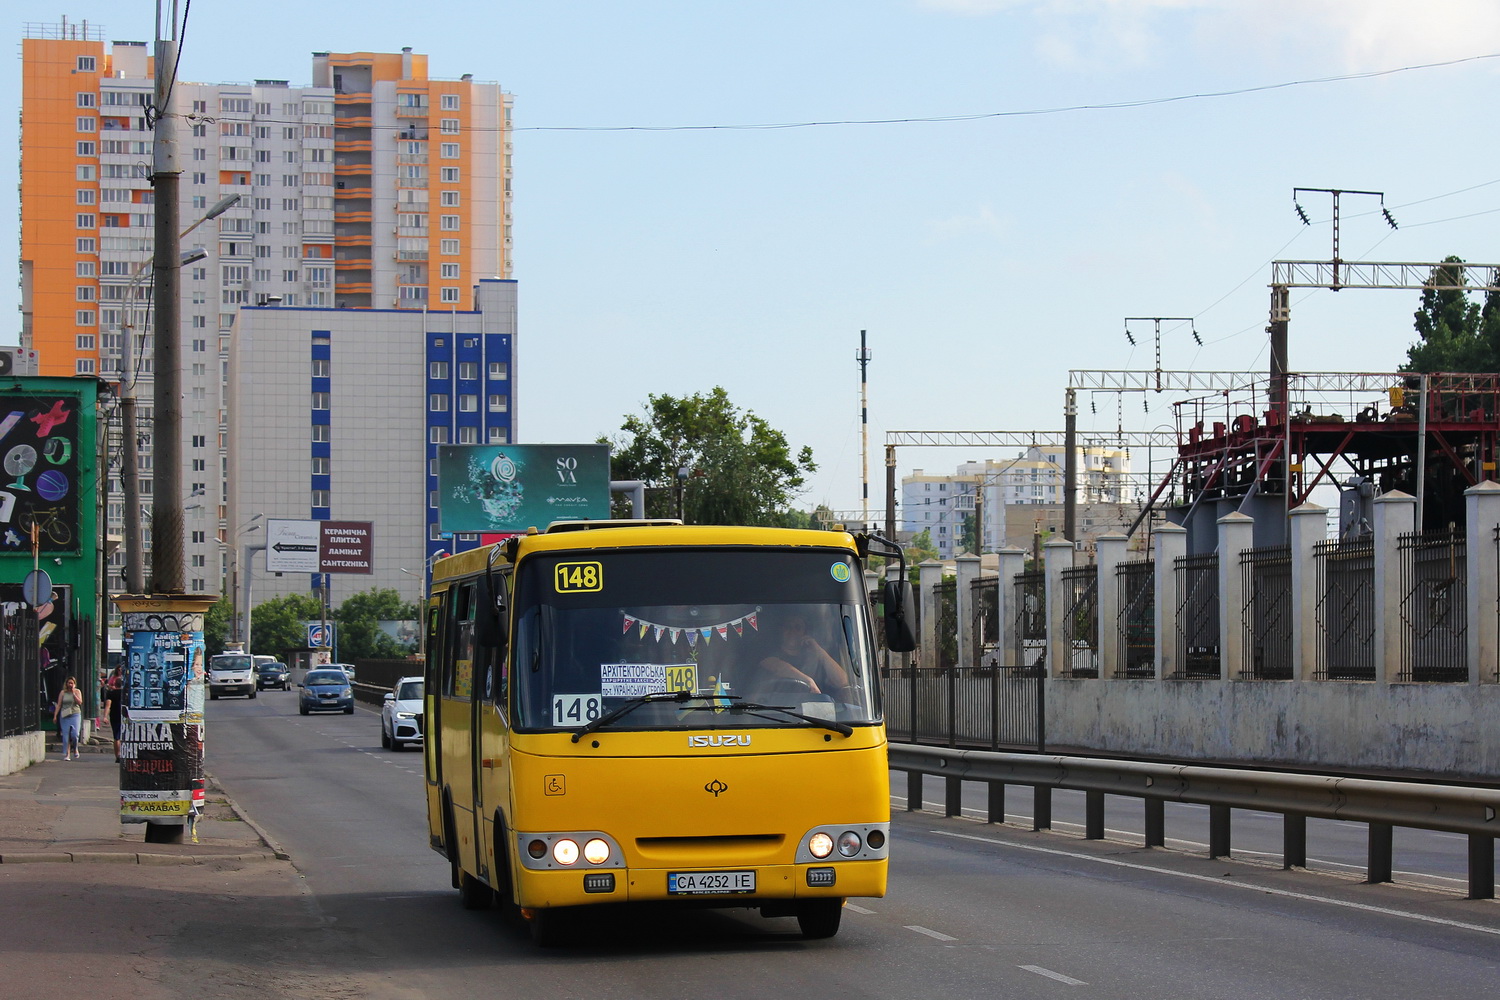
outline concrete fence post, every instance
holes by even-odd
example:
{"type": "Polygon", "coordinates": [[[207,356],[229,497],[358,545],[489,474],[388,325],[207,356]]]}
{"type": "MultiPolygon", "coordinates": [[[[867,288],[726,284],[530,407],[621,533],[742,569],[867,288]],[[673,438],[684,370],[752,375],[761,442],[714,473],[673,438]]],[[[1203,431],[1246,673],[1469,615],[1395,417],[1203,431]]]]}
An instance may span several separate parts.
{"type": "Polygon", "coordinates": [[[1179,603],[1176,570],[1176,561],[1187,554],[1187,530],[1179,526],[1165,525],[1154,531],[1155,549],[1154,611],[1155,623],[1155,675],[1157,680],[1171,677],[1180,671],[1177,640],[1179,603]]]}
{"type": "Polygon", "coordinates": [[[1415,527],[1415,498],[1401,491],[1391,491],[1376,499],[1374,506],[1373,524],[1374,630],[1375,675],[1377,683],[1388,684],[1400,678],[1404,665],[1404,629],[1401,617],[1402,583],[1399,542],[1400,535],[1412,532],[1415,527]]]}
{"type": "Polygon", "coordinates": [[[1243,551],[1253,547],[1253,518],[1238,512],[1232,512],[1218,519],[1218,552],[1217,569],[1219,604],[1219,679],[1231,680],[1247,677],[1246,633],[1245,626],[1247,592],[1240,563],[1243,551]]]}
{"type": "Polygon", "coordinates": [[[1097,565],[1097,583],[1096,600],[1099,672],[1101,678],[1116,678],[1122,676],[1121,645],[1119,632],[1120,598],[1117,569],[1125,557],[1128,538],[1120,534],[1106,534],[1096,539],[1097,565]]]}
{"type": "Polygon", "coordinates": [[[960,667],[977,667],[974,651],[974,606],[973,583],[980,575],[981,560],[978,556],[966,554],[955,558],[957,575],[956,582],[956,606],[958,651],[956,665],[960,667]]]}
{"type": "Polygon", "coordinates": [[[1320,597],[1317,586],[1316,545],[1327,540],[1328,510],[1316,504],[1306,503],[1289,512],[1289,538],[1291,581],[1291,629],[1292,681],[1312,680],[1316,673],[1319,634],[1316,622],[1317,605],[1320,597]]]}
{"type": "Polygon", "coordinates": [[[919,667],[929,669],[936,669],[938,662],[938,646],[937,627],[938,611],[937,588],[943,577],[943,564],[936,560],[927,560],[919,564],[920,647],[921,657],[919,667]]]}
{"type": "Polygon", "coordinates": [[[1024,572],[1025,552],[1019,548],[1007,547],[999,550],[997,615],[998,619],[998,664],[1002,666],[1019,666],[1017,655],[1018,638],[1016,631],[1017,618],[1019,613],[1014,582],[1016,576],[1024,572]]]}
{"type": "Polygon", "coordinates": [[[1066,621],[1071,594],[1066,592],[1063,583],[1063,570],[1072,568],[1074,561],[1074,544],[1066,539],[1047,541],[1044,545],[1045,573],[1046,644],[1046,676],[1051,677],[1067,676],[1071,669],[1071,643],[1066,621]]]}
{"type": "Polygon", "coordinates": [[[1485,481],[1465,491],[1466,519],[1466,569],[1467,661],[1470,684],[1500,683],[1500,624],[1495,610],[1500,607],[1500,546],[1495,537],[1500,524],[1500,483],[1485,481]]]}

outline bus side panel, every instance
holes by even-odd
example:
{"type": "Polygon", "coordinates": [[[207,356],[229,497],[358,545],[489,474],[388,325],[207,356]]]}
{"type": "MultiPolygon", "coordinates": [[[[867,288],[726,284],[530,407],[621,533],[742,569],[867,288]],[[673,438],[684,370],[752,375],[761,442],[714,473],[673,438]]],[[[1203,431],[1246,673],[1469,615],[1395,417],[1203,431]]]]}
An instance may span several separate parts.
{"type": "Polygon", "coordinates": [[[443,635],[441,614],[442,594],[433,594],[426,610],[426,661],[424,668],[423,746],[429,834],[429,844],[433,849],[445,854],[442,788],[443,774],[441,760],[442,742],[439,692],[441,681],[440,665],[443,661],[443,635]]]}

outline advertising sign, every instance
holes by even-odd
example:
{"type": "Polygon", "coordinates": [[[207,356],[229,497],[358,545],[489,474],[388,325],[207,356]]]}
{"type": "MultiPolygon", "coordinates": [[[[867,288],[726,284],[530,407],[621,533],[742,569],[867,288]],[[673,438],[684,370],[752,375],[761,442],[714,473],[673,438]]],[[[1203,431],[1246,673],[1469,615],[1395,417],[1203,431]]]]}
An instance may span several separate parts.
{"type": "Polygon", "coordinates": [[[542,528],[553,521],[609,518],[609,449],[607,445],[576,444],[572,445],[446,445],[438,448],[439,526],[444,533],[520,532],[531,526],[542,528]]]}
{"type": "Polygon", "coordinates": [[[192,612],[172,612],[150,613],[128,612],[123,615],[124,622],[125,682],[124,710],[132,722],[178,722],[201,723],[203,718],[205,646],[202,631],[203,614],[192,612]]]}
{"type": "Polygon", "coordinates": [[[267,541],[266,556],[268,572],[319,573],[373,573],[373,523],[363,521],[328,521],[272,519],[267,522],[267,541]]]}
{"type": "Polygon", "coordinates": [[[29,605],[35,608],[38,617],[39,665],[43,697],[50,705],[62,690],[66,677],[74,675],[81,689],[88,686],[89,678],[80,673],[73,659],[72,623],[71,612],[73,601],[72,587],[49,582],[45,593],[23,594],[23,585],[19,583],[0,583],[0,605],[13,606],[29,605]],[[30,601],[27,597],[42,597],[40,602],[30,601]]]}
{"type": "Polygon", "coordinates": [[[0,552],[31,552],[33,531],[39,553],[77,553],[80,547],[78,456],[94,445],[79,442],[79,401],[76,396],[0,393],[0,524],[0,552]]]}

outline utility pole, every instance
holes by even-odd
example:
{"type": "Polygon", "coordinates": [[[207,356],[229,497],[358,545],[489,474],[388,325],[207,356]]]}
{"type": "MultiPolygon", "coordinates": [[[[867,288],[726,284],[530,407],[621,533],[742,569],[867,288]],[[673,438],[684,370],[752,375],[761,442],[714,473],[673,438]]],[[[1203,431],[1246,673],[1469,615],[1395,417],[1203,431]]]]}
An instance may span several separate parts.
{"type": "Polygon", "coordinates": [[[1076,432],[1077,410],[1075,389],[1070,386],[1066,391],[1065,402],[1064,461],[1064,536],[1071,542],[1077,540],[1075,530],[1077,499],[1076,495],[1077,477],[1076,432]]]}
{"type": "MultiPolygon", "coordinates": [[[[121,398],[122,452],[121,476],[124,507],[125,593],[145,594],[142,544],[142,532],[138,458],[139,448],[139,433],[137,421],[134,351],[135,328],[133,323],[127,323],[124,330],[122,353],[121,398]]],[[[133,302],[127,302],[127,310],[133,309],[133,302]]]]}
{"type": "Polygon", "coordinates": [[[186,593],[183,543],[181,358],[179,319],[179,255],[178,200],[180,173],[178,162],[178,116],[170,109],[178,55],[176,9],[174,2],[171,38],[160,38],[161,4],[158,0],[155,66],[153,176],[155,212],[153,269],[154,401],[153,423],[152,592],[175,595],[186,593]]]}
{"type": "Polygon", "coordinates": [[[865,529],[869,528],[869,485],[868,462],[868,419],[867,396],[867,369],[872,354],[866,346],[866,330],[860,330],[860,348],[856,357],[860,367],[860,400],[862,447],[862,517],[865,529]]]}

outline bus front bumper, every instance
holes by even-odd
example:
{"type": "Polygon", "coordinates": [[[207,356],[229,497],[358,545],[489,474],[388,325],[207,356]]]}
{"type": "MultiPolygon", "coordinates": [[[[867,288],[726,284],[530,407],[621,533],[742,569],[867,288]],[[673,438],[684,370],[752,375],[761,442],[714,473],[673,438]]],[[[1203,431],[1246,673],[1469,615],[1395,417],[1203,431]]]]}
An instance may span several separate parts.
{"type": "Polygon", "coordinates": [[[518,901],[523,908],[543,908],[629,902],[660,901],[710,907],[756,907],[775,908],[777,903],[818,898],[883,897],[886,891],[887,864],[886,860],[821,864],[767,865],[706,869],[617,868],[613,869],[524,870],[520,874],[518,901]]]}

